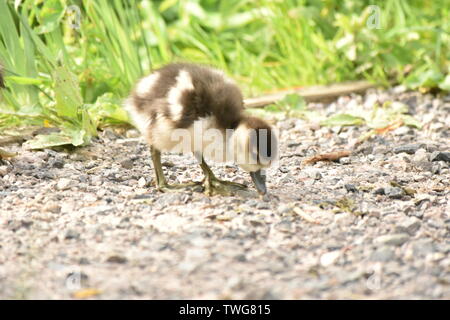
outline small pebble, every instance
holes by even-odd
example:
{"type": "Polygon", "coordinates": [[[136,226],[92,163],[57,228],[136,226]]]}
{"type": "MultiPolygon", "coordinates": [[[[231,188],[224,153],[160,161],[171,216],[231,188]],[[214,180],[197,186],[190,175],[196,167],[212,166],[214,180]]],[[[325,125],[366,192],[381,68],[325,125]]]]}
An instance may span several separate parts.
{"type": "Polygon", "coordinates": [[[358,192],[358,191],[355,185],[353,184],[345,184],[345,188],[347,192],[351,192],[354,193],[358,192]]]}
{"type": "Polygon", "coordinates": [[[334,251],[328,252],[324,254],[322,254],[320,258],[320,262],[321,266],[326,267],[333,265],[338,259],[341,255],[341,251],[340,250],[336,250],[334,251]]]}
{"type": "Polygon", "coordinates": [[[387,187],[385,188],[384,189],[384,194],[393,199],[399,199],[403,197],[404,195],[404,190],[398,187],[387,187]]]}
{"type": "Polygon", "coordinates": [[[430,161],[441,161],[450,162],[450,152],[441,152],[435,151],[437,152],[433,152],[430,157],[430,161]]]}
{"type": "Polygon", "coordinates": [[[147,184],[147,182],[145,178],[143,177],[141,177],[138,181],[138,185],[140,188],[144,188],[147,184]]]}
{"type": "Polygon", "coordinates": [[[62,191],[65,190],[69,189],[75,186],[75,182],[73,180],[65,178],[61,178],[58,182],[57,185],[57,189],[62,191]]]}
{"type": "Polygon", "coordinates": [[[380,236],[375,239],[374,242],[377,243],[388,245],[396,246],[400,246],[406,242],[410,239],[409,235],[405,233],[400,233],[398,234],[393,234],[380,236]]]}

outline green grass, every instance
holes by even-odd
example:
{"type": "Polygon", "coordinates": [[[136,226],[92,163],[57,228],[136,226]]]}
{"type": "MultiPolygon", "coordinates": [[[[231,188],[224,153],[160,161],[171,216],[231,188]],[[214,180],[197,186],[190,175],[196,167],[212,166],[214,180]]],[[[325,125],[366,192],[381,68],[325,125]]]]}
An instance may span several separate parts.
{"type": "Polygon", "coordinates": [[[190,61],[210,64],[223,69],[238,81],[247,96],[289,87],[331,83],[365,78],[385,85],[394,82],[406,84],[409,88],[450,90],[450,31],[449,20],[450,5],[449,1],[403,0],[369,1],[309,0],[229,0],[225,1],[205,0],[126,1],[122,0],[26,0],[20,1],[0,0],[0,61],[5,65],[7,90],[2,90],[3,100],[0,104],[0,129],[15,126],[32,124],[59,128],[60,132],[47,136],[39,136],[27,144],[32,148],[69,143],[76,145],[87,144],[100,127],[127,122],[127,117],[121,108],[121,102],[137,79],[151,70],[171,61],[190,61]],[[380,14],[378,28],[370,28],[377,20],[371,5],[376,5],[380,14]],[[74,20],[79,22],[74,29],[74,20]]]}

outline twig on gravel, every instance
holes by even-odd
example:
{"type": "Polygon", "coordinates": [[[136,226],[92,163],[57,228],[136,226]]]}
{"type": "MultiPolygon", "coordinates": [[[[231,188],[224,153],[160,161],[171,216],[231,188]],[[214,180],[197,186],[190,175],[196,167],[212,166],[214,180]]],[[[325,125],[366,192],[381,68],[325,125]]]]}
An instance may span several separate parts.
{"type": "Polygon", "coordinates": [[[288,94],[296,93],[300,95],[308,102],[330,101],[340,96],[352,93],[362,93],[368,89],[375,87],[377,86],[367,81],[357,81],[353,82],[348,82],[323,86],[314,86],[305,88],[286,90],[268,95],[266,95],[259,97],[245,99],[244,102],[246,108],[255,108],[262,107],[280,100],[284,98],[288,94]]]}
{"type": "Polygon", "coordinates": [[[102,170],[108,167],[108,165],[106,164],[101,164],[103,165],[96,166],[92,168],[85,171],[85,173],[89,174],[97,172],[98,170],[102,170]]]}
{"type": "Polygon", "coordinates": [[[315,224],[321,224],[320,222],[314,219],[306,213],[299,209],[299,208],[296,207],[292,210],[303,219],[308,222],[315,224]]]}
{"type": "Polygon", "coordinates": [[[349,156],[352,152],[348,150],[344,150],[342,151],[338,151],[322,154],[317,155],[309,158],[304,161],[304,164],[313,164],[319,161],[336,161],[340,159],[341,158],[349,156]]]}

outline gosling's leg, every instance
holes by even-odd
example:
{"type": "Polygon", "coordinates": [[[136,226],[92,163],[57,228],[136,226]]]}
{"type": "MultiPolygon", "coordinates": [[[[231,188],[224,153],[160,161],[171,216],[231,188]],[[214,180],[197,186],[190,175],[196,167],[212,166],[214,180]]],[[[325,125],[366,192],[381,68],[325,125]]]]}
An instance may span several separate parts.
{"type": "Polygon", "coordinates": [[[151,154],[155,172],[156,178],[156,184],[159,191],[166,192],[173,192],[180,191],[201,185],[201,182],[192,182],[184,184],[169,185],[164,175],[161,162],[161,152],[157,149],[151,146],[151,154]]]}
{"type": "Polygon", "coordinates": [[[216,178],[214,174],[205,161],[202,155],[196,153],[195,156],[199,162],[201,168],[205,176],[203,183],[205,189],[205,193],[210,196],[215,195],[223,195],[227,196],[232,195],[239,191],[246,190],[247,186],[243,184],[228,181],[224,181],[216,178]]]}

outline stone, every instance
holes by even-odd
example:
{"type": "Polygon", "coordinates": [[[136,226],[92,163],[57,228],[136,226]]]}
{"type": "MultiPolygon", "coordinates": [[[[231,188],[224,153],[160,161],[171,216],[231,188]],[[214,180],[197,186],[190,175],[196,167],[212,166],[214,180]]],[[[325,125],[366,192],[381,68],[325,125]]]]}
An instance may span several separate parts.
{"type": "Polygon", "coordinates": [[[270,209],[270,204],[264,201],[260,201],[256,204],[256,208],[259,209],[270,209]]]}
{"type": "Polygon", "coordinates": [[[34,222],[33,221],[19,220],[9,220],[6,225],[8,229],[14,232],[18,231],[20,228],[24,228],[27,229],[31,226],[32,226],[34,222]]]}
{"type": "Polygon", "coordinates": [[[294,148],[301,145],[303,143],[295,141],[291,141],[287,143],[287,147],[290,148],[294,148]]]}
{"type": "Polygon", "coordinates": [[[415,143],[417,144],[409,144],[400,146],[393,149],[393,152],[397,154],[400,153],[414,154],[419,149],[425,147],[425,144],[415,143]]]}
{"type": "Polygon", "coordinates": [[[147,184],[147,182],[145,178],[143,177],[141,177],[138,181],[138,185],[140,188],[144,188],[147,184]]]}
{"type": "Polygon", "coordinates": [[[406,218],[397,225],[395,230],[399,233],[407,233],[411,236],[415,234],[420,227],[421,225],[421,220],[415,217],[410,217],[406,218]]]}
{"type": "Polygon", "coordinates": [[[107,258],[106,262],[111,263],[120,264],[124,264],[128,262],[127,258],[119,255],[112,255],[107,258]]]}
{"type": "Polygon", "coordinates": [[[82,209],[82,212],[85,213],[92,215],[106,215],[113,211],[114,209],[114,207],[109,205],[99,205],[97,206],[89,206],[82,209]]]}
{"type": "Polygon", "coordinates": [[[6,176],[7,175],[9,171],[7,166],[0,166],[0,177],[6,176]]]}
{"type": "Polygon", "coordinates": [[[413,253],[414,255],[419,256],[424,256],[428,254],[433,253],[435,250],[435,245],[433,244],[433,240],[429,238],[423,238],[425,239],[420,239],[412,243],[413,253]]]}
{"type": "Polygon", "coordinates": [[[431,172],[436,175],[439,175],[441,173],[442,165],[441,167],[440,163],[435,163],[437,164],[433,164],[431,168],[431,172]]]}
{"type": "Polygon", "coordinates": [[[435,151],[437,152],[433,152],[430,157],[430,161],[441,161],[450,162],[450,152],[443,152],[435,151]]]}
{"type": "Polygon", "coordinates": [[[358,192],[358,191],[355,185],[353,184],[345,184],[345,186],[344,186],[347,192],[354,192],[352,193],[358,192]]]}
{"type": "Polygon", "coordinates": [[[135,129],[131,129],[127,131],[126,134],[125,134],[127,138],[136,138],[140,137],[140,132],[137,130],[135,129]]]}
{"type": "Polygon", "coordinates": [[[64,167],[64,160],[62,159],[57,159],[59,158],[50,160],[49,164],[51,167],[60,169],[64,167]]]}
{"type": "Polygon", "coordinates": [[[280,204],[277,209],[277,211],[280,215],[287,214],[293,210],[293,206],[290,204],[280,204]]]}
{"type": "Polygon", "coordinates": [[[387,246],[382,246],[378,248],[372,253],[372,254],[370,258],[372,261],[381,262],[386,262],[390,261],[395,257],[395,253],[393,249],[391,247],[387,246]]]}
{"type": "Polygon", "coordinates": [[[314,168],[308,168],[302,171],[305,173],[311,178],[315,180],[319,180],[323,177],[322,176],[319,169],[314,168]]]}
{"type": "Polygon", "coordinates": [[[388,187],[384,188],[384,194],[393,199],[399,199],[403,197],[404,196],[404,192],[402,188],[396,187],[388,187]]]}
{"type": "Polygon", "coordinates": [[[254,199],[249,199],[251,200],[247,200],[245,203],[247,206],[252,207],[257,207],[255,206],[259,203],[258,201],[254,199]]]}
{"type": "Polygon", "coordinates": [[[445,227],[445,225],[443,221],[435,219],[430,219],[427,221],[427,225],[432,228],[439,229],[444,229],[445,227]]]}
{"type": "Polygon", "coordinates": [[[284,220],[279,223],[275,225],[275,229],[281,232],[288,233],[293,231],[293,228],[292,223],[286,220],[284,220]]]}
{"type": "Polygon", "coordinates": [[[428,161],[428,154],[426,150],[422,148],[419,148],[414,155],[413,160],[415,162],[424,162],[428,161]]]}
{"type": "Polygon", "coordinates": [[[57,184],[57,189],[61,191],[69,189],[74,186],[75,186],[75,184],[73,180],[65,178],[60,178],[57,184]]]}
{"type": "Polygon", "coordinates": [[[133,167],[133,161],[130,159],[126,159],[122,161],[121,160],[120,164],[123,168],[128,169],[132,169],[133,167]]]}
{"type": "Polygon", "coordinates": [[[70,229],[66,232],[65,237],[66,240],[77,239],[80,237],[80,234],[76,231],[72,229],[70,229]]]}
{"type": "Polygon", "coordinates": [[[398,233],[396,234],[391,234],[380,236],[375,239],[374,238],[374,243],[379,244],[396,246],[400,246],[407,242],[410,238],[409,234],[403,233],[398,233]]]}
{"type": "Polygon", "coordinates": [[[411,130],[408,126],[402,126],[392,131],[392,134],[398,136],[404,136],[409,134],[411,130]]]}
{"type": "Polygon", "coordinates": [[[59,204],[52,202],[44,205],[42,209],[44,212],[59,213],[61,212],[61,206],[59,204]]]}
{"type": "Polygon", "coordinates": [[[185,202],[184,199],[186,195],[181,193],[165,193],[167,194],[162,194],[155,202],[155,204],[157,204],[162,207],[169,207],[173,205],[178,205],[185,202]]]}
{"type": "Polygon", "coordinates": [[[339,250],[334,250],[336,251],[332,251],[322,254],[320,258],[320,265],[324,267],[327,267],[332,265],[335,264],[338,259],[341,255],[341,251],[339,250]]]}
{"type": "Polygon", "coordinates": [[[234,258],[236,261],[241,262],[246,262],[247,260],[246,256],[244,255],[246,254],[237,254],[234,258]]]}

